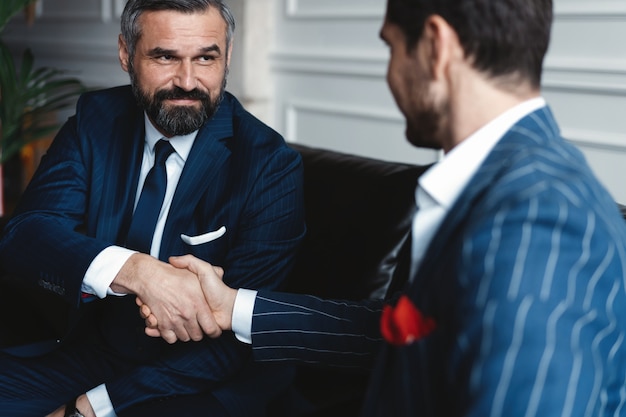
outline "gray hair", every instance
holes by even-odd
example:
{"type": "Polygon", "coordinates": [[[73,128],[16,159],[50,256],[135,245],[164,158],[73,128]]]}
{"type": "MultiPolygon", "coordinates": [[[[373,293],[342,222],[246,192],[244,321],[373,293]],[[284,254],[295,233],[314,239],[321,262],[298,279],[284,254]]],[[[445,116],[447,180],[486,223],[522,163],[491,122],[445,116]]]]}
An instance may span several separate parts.
{"type": "Polygon", "coordinates": [[[136,45],[141,35],[141,29],[138,23],[139,18],[145,11],[152,11],[171,10],[186,13],[203,12],[212,7],[217,8],[226,24],[227,28],[226,33],[226,55],[227,57],[235,29],[235,20],[229,7],[221,0],[128,0],[121,16],[121,28],[122,36],[126,44],[131,62],[134,56],[136,45]]]}

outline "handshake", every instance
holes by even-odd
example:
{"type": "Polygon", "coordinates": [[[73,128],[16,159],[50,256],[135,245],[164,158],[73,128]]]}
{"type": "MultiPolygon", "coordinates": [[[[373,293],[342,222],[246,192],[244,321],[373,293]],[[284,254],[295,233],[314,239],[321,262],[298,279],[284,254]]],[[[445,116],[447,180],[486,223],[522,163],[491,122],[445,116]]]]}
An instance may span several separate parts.
{"type": "Polygon", "coordinates": [[[172,314],[167,310],[163,311],[164,318],[160,316],[158,306],[152,306],[144,302],[140,296],[135,297],[141,316],[145,321],[146,326],[145,333],[150,337],[162,337],[166,342],[171,343],[178,341],[201,340],[205,334],[212,338],[219,337],[224,330],[231,330],[232,313],[237,292],[222,282],[224,272],[222,268],[214,266],[191,255],[187,255],[179,257],[171,257],[169,261],[170,265],[177,269],[186,270],[197,276],[200,291],[204,296],[204,304],[197,299],[193,300],[185,297],[183,292],[179,301],[179,308],[176,314],[172,314]]]}

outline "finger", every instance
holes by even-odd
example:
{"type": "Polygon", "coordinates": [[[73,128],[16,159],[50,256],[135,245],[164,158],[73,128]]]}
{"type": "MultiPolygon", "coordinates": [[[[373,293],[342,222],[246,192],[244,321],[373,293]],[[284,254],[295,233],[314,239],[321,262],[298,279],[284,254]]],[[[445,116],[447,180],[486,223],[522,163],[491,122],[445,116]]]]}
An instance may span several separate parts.
{"type": "Polygon", "coordinates": [[[182,256],[173,256],[168,259],[169,263],[173,266],[180,269],[184,268],[185,270],[188,267],[190,260],[189,258],[195,258],[191,255],[184,255],[182,256]]]}
{"type": "Polygon", "coordinates": [[[209,269],[212,265],[202,260],[191,255],[185,255],[181,257],[174,257],[170,258],[170,263],[174,266],[178,268],[183,268],[187,269],[197,275],[202,275],[203,271],[209,269]]]}
{"type": "Polygon", "coordinates": [[[161,337],[161,332],[158,330],[159,329],[146,327],[145,330],[145,334],[151,337],[153,337],[157,338],[161,337]]]}
{"type": "Polygon", "coordinates": [[[204,333],[205,334],[212,338],[217,338],[222,334],[222,330],[217,323],[212,313],[204,313],[197,316],[198,321],[204,333]]]}
{"type": "Polygon", "coordinates": [[[155,318],[153,319],[156,320],[156,317],[153,316],[151,311],[149,307],[145,304],[144,304],[140,306],[140,314],[142,318],[146,319],[150,317],[151,315],[155,318]]]}
{"type": "Polygon", "coordinates": [[[158,322],[157,317],[151,314],[146,317],[145,316],[145,321],[146,327],[159,330],[158,329],[158,322]]]}
{"type": "Polygon", "coordinates": [[[138,306],[142,306],[144,304],[142,300],[138,297],[137,298],[136,296],[135,301],[138,306]]]}
{"type": "Polygon", "coordinates": [[[175,343],[178,339],[177,333],[173,330],[165,330],[161,332],[161,336],[167,343],[171,344],[175,343]]]}
{"type": "Polygon", "coordinates": [[[213,266],[213,268],[215,272],[220,279],[223,279],[224,273],[224,269],[218,266],[213,266]]]}
{"type": "MultiPolygon", "coordinates": [[[[174,333],[177,340],[184,342],[187,342],[192,339],[187,329],[187,326],[189,326],[189,320],[185,319],[179,319],[174,323],[172,323],[171,329],[174,333]]],[[[173,343],[172,341],[167,343],[173,343]]]]}
{"type": "MultiPolygon", "coordinates": [[[[146,304],[142,304],[140,308],[139,306],[139,311],[141,311],[142,316],[145,320],[146,319],[151,316],[154,316],[154,314],[152,314],[152,310],[150,310],[150,307],[146,304]]],[[[153,318],[156,320],[156,317],[153,318]]]]}
{"type": "Polygon", "coordinates": [[[195,341],[199,341],[203,339],[204,335],[203,330],[200,326],[198,322],[197,322],[192,325],[191,324],[187,326],[186,327],[187,332],[189,335],[191,340],[195,341]]]}

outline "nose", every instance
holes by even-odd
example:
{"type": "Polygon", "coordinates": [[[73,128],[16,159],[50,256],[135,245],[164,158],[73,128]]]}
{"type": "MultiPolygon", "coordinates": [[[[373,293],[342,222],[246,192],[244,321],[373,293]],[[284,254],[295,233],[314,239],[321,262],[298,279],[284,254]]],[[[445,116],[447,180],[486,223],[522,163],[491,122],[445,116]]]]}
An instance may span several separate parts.
{"type": "Polygon", "coordinates": [[[194,65],[191,61],[183,60],[179,63],[176,75],[174,80],[174,84],[182,89],[186,91],[191,91],[197,87],[197,79],[195,75],[194,65]]]}

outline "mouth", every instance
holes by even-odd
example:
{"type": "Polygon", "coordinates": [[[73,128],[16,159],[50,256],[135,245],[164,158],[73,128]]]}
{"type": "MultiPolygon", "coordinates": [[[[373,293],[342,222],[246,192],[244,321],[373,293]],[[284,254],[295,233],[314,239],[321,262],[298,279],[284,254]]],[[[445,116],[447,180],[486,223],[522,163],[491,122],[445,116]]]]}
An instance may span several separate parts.
{"type": "Polygon", "coordinates": [[[186,106],[195,105],[201,102],[200,101],[199,99],[183,98],[172,98],[170,99],[165,99],[164,102],[174,105],[179,106],[186,106]]]}

